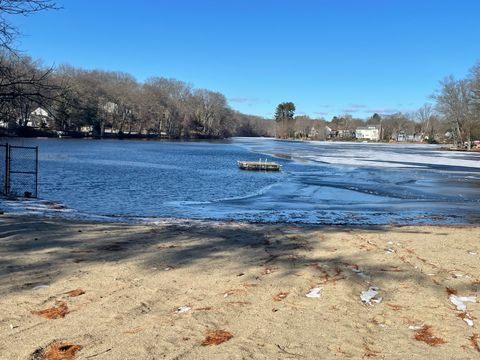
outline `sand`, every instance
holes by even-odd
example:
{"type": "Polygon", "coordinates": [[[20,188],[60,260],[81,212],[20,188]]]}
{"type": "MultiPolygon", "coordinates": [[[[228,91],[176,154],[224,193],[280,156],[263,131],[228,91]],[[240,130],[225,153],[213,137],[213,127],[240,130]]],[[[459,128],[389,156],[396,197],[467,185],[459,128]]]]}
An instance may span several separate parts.
{"type": "Polygon", "coordinates": [[[350,228],[203,222],[147,225],[97,224],[35,218],[1,216],[0,224],[0,359],[38,359],[48,353],[74,359],[350,359],[479,359],[480,303],[466,302],[467,312],[458,311],[449,299],[449,295],[480,296],[480,228],[427,226],[350,228]],[[376,286],[382,302],[361,303],[360,293],[376,286]],[[312,288],[320,288],[320,297],[305,297],[312,288]],[[60,344],[60,350],[45,350],[51,343],[60,344]],[[462,317],[472,318],[474,326],[470,327],[462,317]],[[50,320],[45,311],[59,315],[50,320]]]}

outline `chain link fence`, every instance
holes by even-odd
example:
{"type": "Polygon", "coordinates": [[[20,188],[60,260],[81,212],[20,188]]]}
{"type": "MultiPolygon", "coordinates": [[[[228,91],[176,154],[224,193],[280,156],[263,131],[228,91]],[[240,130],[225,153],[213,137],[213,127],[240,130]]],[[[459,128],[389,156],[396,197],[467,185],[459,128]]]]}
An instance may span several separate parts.
{"type": "Polygon", "coordinates": [[[14,146],[6,144],[0,146],[0,176],[3,186],[3,194],[7,196],[24,197],[38,197],[38,147],[32,147],[14,146]]]}

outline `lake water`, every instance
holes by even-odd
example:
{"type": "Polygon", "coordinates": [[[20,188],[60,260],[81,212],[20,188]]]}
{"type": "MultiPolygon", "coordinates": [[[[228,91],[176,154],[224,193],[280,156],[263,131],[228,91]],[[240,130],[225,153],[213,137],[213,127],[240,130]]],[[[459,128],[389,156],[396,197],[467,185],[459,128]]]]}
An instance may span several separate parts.
{"type": "Polygon", "coordinates": [[[314,224],[349,224],[356,225],[398,223],[403,224],[426,223],[477,223],[480,218],[480,154],[442,151],[439,146],[419,145],[307,142],[291,142],[262,139],[237,138],[223,142],[176,142],[52,139],[9,139],[9,143],[28,146],[39,146],[39,199],[15,201],[3,199],[1,203],[3,211],[95,220],[132,221],[155,221],[167,218],[233,220],[260,222],[290,222],[314,224]],[[240,171],[237,167],[236,160],[257,160],[261,158],[276,161],[283,165],[283,171],[274,173],[240,171]]]}

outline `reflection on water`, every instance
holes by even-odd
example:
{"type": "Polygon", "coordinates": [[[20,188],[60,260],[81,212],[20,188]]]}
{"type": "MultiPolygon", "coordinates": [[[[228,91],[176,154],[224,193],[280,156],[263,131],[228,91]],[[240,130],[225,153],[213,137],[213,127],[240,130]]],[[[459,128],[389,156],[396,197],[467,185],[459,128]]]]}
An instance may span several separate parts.
{"type": "Polygon", "coordinates": [[[182,218],[236,220],[260,222],[285,222],[339,224],[432,223],[470,223],[478,220],[480,203],[480,155],[441,151],[439,147],[424,145],[398,145],[351,143],[289,142],[266,139],[252,139],[240,138],[225,142],[169,142],[30,139],[18,141],[25,145],[39,145],[40,151],[40,201],[16,202],[3,201],[3,208],[9,211],[38,213],[87,218],[112,217],[118,220],[169,218],[182,218]],[[236,160],[258,160],[259,158],[277,161],[284,166],[281,173],[250,172],[238,170],[236,160]],[[66,208],[45,205],[44,200],[64,204],[66,208]]]}

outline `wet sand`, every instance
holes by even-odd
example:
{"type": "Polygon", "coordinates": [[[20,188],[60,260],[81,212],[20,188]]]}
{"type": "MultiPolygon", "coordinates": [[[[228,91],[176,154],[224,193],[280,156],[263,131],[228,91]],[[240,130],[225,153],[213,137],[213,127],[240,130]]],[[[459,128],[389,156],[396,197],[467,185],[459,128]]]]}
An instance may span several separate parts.
{"type": "Polygon", "coordinates": [[[53,342],[65,345],[60,351],[80,359],[334,359],[342,358],[411,359],[475,359],[480,357],[480,303],[465,301],[466,311],[458,311],[448,298],[453,294],[460,296],[478,296],[480,288],[480,228],[428,226],[348,228],[342,227],[299,227],[287,225],[256,225],[237,223],[193,222],[189,223],[146,225],[98,224],[34,218],[1,216],[0,224],[0,359],[41,359],[43,349],[53,342]],[[370,287],[378,287],[378,294],[371,305],[362,303],[360,295],[370,287]],[[312,288],[321,288],[320,297],[305,297],[312,288]],[[473,328],[466,323],[470,318],[474,323],[473,328]]]}

